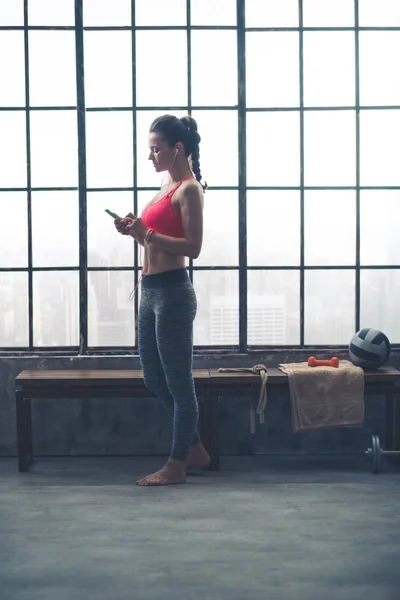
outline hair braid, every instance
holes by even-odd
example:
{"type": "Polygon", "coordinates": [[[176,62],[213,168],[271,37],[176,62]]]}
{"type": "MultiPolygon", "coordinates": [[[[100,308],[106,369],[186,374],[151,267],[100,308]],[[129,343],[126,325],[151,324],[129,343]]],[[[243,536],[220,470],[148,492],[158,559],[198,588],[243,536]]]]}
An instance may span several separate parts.
{"type": "MultiPolygon", "coordinates": [[[[187,152],[191,157],[192,169],[196,179],[200,184],[202,178],[200,166],[200,150],[199,146],[201,139],[197,129],[197,122],[193,118],[189,116],[185,116],[180,119],[187,129],[188,133],[188,145],[187,152]]],[[[204,192],[207,188],[207,183],[202,184],[203,190],[204,192]]]]}

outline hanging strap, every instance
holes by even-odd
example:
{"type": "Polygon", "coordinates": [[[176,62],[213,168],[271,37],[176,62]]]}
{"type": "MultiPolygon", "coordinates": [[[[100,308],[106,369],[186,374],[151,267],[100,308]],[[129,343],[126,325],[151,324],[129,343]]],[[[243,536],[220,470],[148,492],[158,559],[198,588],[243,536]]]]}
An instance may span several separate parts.
{"type": "MultiPolygon", "coordinates": [[[[218,372],[250,372],[254,374],[259,374],[261,379],[261,383],[257,411],[260,423],[264,425],[265,419],[264,415],[267,403],[267,395],[266,386],[268,377],[266,365],[261,364],[257,364],[250,368],[219,368],[218,372]]],[[[253,435],[255,432],[255,414],[253,401],[251,401],[250,410],[250,430],[253,435]]]]}

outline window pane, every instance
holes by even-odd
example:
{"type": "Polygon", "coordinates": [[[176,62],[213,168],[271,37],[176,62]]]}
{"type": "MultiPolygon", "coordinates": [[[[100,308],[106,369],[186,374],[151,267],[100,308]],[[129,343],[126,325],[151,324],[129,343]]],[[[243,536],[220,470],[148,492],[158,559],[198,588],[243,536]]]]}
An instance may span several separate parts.
{"type": "Polygon", "coordinates": [[[400,75],[397,62],[397,58],[400,54],[400,31],[368,32],[362,31],[360,34],[360,103],[363,105],[396,105],[400,104],[400,75]]]}
{"type": "Polygon", "coordinates": [[[12,82],[12,85],[2,85],[0,88],[0,105],[5,107],[18,106],[25,106],[25,79],[24,36],[23,32],[17,31],[0,31],[0,56],[3,58],[0,62],[0,80],[3,82],[12,82]]]}
{"type": "Polygon", "coordinates": [[[69,272],[61,271],[59,272],[33,272],[33,312],[34,346],[79,346],[79,272],[69,272]]]}
{"type": "Polygon", "coordinates": [[[321,191],[305,191],[305,264],[315,266],[355,265],[356,241],[356,199],[354,191],[342,190],[325,190],[321,191]]]}
{"type": "Polygon", "coordinates": [[[248,113],[246,130],[247,138],[247,185],[252,186],[298,186],[300,182],[300,161],[299,150],[300,146],[299,133],[299,114],[294,112],[272,113],[248,113]]]}
{"type": "Polygon", "coordinates": [[[378,9],[376,0],[359,0],[359,26],[392,27],[396,27],[400,26],[400,3],[396,0],[379,0],[379,9],[378,9]]]}
{"type": "Polygon", "coordinates": [[[8,193],[0,193],[0,209],[1,213],[0,226],[0,267],[4,268],[27,267],[28,257],[28,226],[27,203],[27,195],[23,192],[10,192],[8,193]],[[11,227],[10,223],[18,223],[18,227],[11,227]]]}
{"type": "Polygon", "coordinates": [[[225,0],[222,2],[215,2],[215,0],[191,0],[191,24],[204,26],[209,25],[229,26],[236,25],[236,0],[225,0]]]}
{"type": "MultiPolygon", "coordinates": [[[[156,111],[139,111],[136,113],[137,123],[137,155],[138,185],[142,187],[161,187],[162,180],[167,180],[169,174],[165,173],[157,173],[149,159],[149,132],[152,121],[164,113],[156,111]]],[[[179,118],[187,114],[187,111],[171,111],[172,114],[179,118]]]]}
{"type": "Polygon", "coordinates": [[[361,247],[360,251],[361,259],[361,264],[368,265],[396,265],[400,264],[400,246],[399,242],[400,220],[400,191],[386,190],[363,190],[361,193],[361,206],[360,211],[361,221],[360,226],[361,234],[361,247]]]}
{"type": "Polygon", "coordinates": [[[28,286],[28,277],[27,273],[8,273],[4,272],[0,274],[0,347],[25,347],[29,345],[28,286]]]}
{"type": "Polygon", "coordinates": [[[400,323],[399,316],[400,294],[400,270],[361,270],[360,283],[361,287],[360,294],[361,301],[360,318],[360,328],[371,327],[381,330],[386,334],[392,344],[398,344],[400,341],[400,323]]]}
{"type": "Polygon", "coordinates": [[[134,346],[134,302],[128,299],[134,287],[134,273],[126,271],[108,271],[104,272],[88,272],[88,346],[134,346]]]}
{"type": "Polygon", "coordinates": [[[198,306],[196,318],[194,324],[194,345],[204,346],[209,345],[213,346],[220,345],[237,345],[239,341],[239,286],[238,271],[201,271],[193,273],[193,282],[197,297],[198,306]]]}
{"type": "Polygon", "coordinates": [[[0,26],[24,26],[24,9],[23,0],[12,0],[12,2],[8,1],[9,2],[0,2],[0,26]]]}
{"type": "Polygon", "coordinates": [[[28,0],[28,26],[71,26],[75,25],[75,11],[74,0],[57,0],[57,3],[53,0],[28,0]]]}
{"type": "Polygon", "coordinates": [[[31,150],[32,172],[32,186],[37,187],[67,187],[78,186],[78,167],[77,116],[75,111],[35,111],[30,114],[31,124],[31,150]]]}
{"type": "Polygon", "coordinates": [[[400,175],[399,166],[400,154],[398,142],[400,138],[400,110],[375,110],[371,111],[360,111],[360,154],[361,186],[398,186],[400,182],[400,175]]]}
{"type": "Polygon", "coordinates": [[[186,0],[173,0],[173,2],[167,2],[164,0],[135,0],[135,22],[137,26],[177,26],[186,25],[186,0]]]}
{"type": "Polygon", "coordinates": [[[85,65],[85,93],[86,107],[103,107],[132,106],[132,39],[131,32],[119,31],[90,31],[85,33],[85,51],[84,55],[85,65]]]}
{"type": "Polygon", "coordinates": [[[149,144],[148,142],[150,126],[152,122],[159,114],[154,112],[141,111],[136,113],[137,121],[137,180],[139,186],[148,187],[161,187],[162,181],[167,175],[166,173],[157,173],[148,159],[149,153],[149,144]]]}
{"type": "Polygon", "coordinates": [[[298,191],[247,191],[247,249],[248,265],[252,266],[291,265],[298,265],[300,260],[300,197],[298,191]]]}
{"type": "Polygon", "coordinates": [[[6,112],[0,111],[0,162],[1,166],[0,173],[0,187],[26,187],[26,126],[25,115],[17,112],[6,112]]]}
{"type": "Polygon", "coordinates": [[[123,217],[129,212],[133,212],[133,192],[89,192],[87,198],[87,218],[88,266],[93,267],[128,266],[133,265],[134,253],[134,241],[132,237],[123,236],[116,231],[113,220],[104,210],[108,209],[123,217]]]}
{"type": "Polygon", "coordinates": [[[199,106],[223,105],[228,106],[237,104],[237,36],[236,31],[192,31],[191,47],[192,51],[192,104],[199,106]],[[223,73],[223,85],[221,85],[221,77],[223,73]]]}
{"type": "Polygon", "coordinates": [[[300,305],[299,292],[300,288],[298,271],[248,271],[248,345],[298,345],[300,341],[300,305]]]}
{"type": "Polygon", "coordinates": [[[246,27],[299,27],[298,14],[298,0],[279,0],[279,3],[275,0],[246,0],[245,4],[246,12],[245,16],[246,22],[246,27]]]}
{"type": "Polygon", "coordinates": [[[33,267],[79,266],[79,219],[78,192],[56,192],[32,192],[32,239],[33,267]]]}
{"type": "Polygon", "coordinates": [[[76,66],[75,43],[75,34],[71,31],[30,31],[29,36],[29,74],[30,102],[32,106],[76,106],[77,102],[76,91],[76,66]]]}
{"type": "Polygon", "coordinates": [[[197,121],[199,133],[201,137],[200,150],[200,162],[203,179],[211,186],[236,186],[238,182],[238,118],[237,111],[193,111],[192,116],[197,121]]]}
{"type": "Polygon", "coordinates": [[[315,112],[311,111],[304,114],[305,132],[304,136],[305,156],[305,186],[350,186],[355,185],[355,113],[351,111],[323,111],[315,112]]]}
{"type": "Polygon", "coordinates": [[[131,187],[133,183],[133,129],[131,112],[109,112],[94,112],[86,114],[86,140],[87,162],[87,173],[88,187],[131,187]]]}
{"type": "Polygon", "coordinates": [[[318,0],[303,0],[303,25],[306,27],[354,27],[354,0],[336,0],[329,2],[318,0]]]}
{"type": "Polygon", "coordinates": [[[351,106],[355,104],[355,56],[354,33],[350,32],[304,32],[304,105],[309,106],[351,106]]]}
{"type": "Polygon", "coordinates": [[[204,197],[204,223],[203,244],[201,253],[199,257],[194,263],[196,265],[209,266],[238,266],[238,195],[237,191],[218,191],[208,190],[204,197]]]}
{"type": "Polygon", "coordinates": [[[335,270],[323,271],[316,270],[305,272],[305,345],[323,345],[348,344],[355,329],[355,272],[351,270],[333,271],[335,270]]]}
{"type": "Polygon", "coordinates": [[[298,33],[290,32],[258,32],[254,33],[247,33],[246,40],[246,76],[247,84],[246,95],[248,107],[286,107],[299,105],[299,46],[298,33]],[[282,73],[286,74],[282,78],[282,73]]]}
{"type": "Polygon", "coordinates": [[[83,18],[84,26],[106,26],[110,27],[117,26],[131,26],[131,0],[120,0],[112,2],[108,0],[83,0],[83,18]]]}
{"type": "Polygon", "coordinates": [[[167,31],[158,30],[154,31],[136,31],[136,90],[138,106],[187,106],[187,37],[185,31],[167,31]],[[170,68],[164,68],[160,65],[173,65],[174,76],[172,81],[170,68]]]}

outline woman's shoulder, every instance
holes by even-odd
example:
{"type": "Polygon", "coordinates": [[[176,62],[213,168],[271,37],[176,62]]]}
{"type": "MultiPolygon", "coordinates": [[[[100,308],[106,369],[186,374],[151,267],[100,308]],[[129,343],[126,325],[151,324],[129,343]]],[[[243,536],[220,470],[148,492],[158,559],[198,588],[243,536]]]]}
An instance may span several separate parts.
{"type": "Polygon", "coordinates": [[[197,180],[193,178],[183,182],[178,191],[177,197],[178,203],[182,204],[186,202],[189,203],[200,201],[203,205],[203,188],[201,184],[197,180]]]}
{"type": "Polygon", "coordinates": [[[193,178],[183,181],[180,187],[182,194],[187,194],[191,195],[196,193],[197,192],[203,194],[203,186],[194,178],[193,178]]]}

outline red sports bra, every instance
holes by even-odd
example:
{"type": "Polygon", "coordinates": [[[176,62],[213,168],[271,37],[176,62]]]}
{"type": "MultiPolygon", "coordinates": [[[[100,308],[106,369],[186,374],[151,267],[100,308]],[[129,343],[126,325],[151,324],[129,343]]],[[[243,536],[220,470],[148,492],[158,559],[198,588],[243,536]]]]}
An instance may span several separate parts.
{"type": "Polygon", "coordinates": [[[173,208],[171,200],[173,193],[179,188],[183,181],[194,178],[192,176],[188,176],[180,182],[164,196],[152,204],[151,203],[146,206],[142,212],[141,218],[146,227],[153,230],[158,233],[172,237],[182,238],[185,237],[183,232],[180,213],[173,208]]]}

